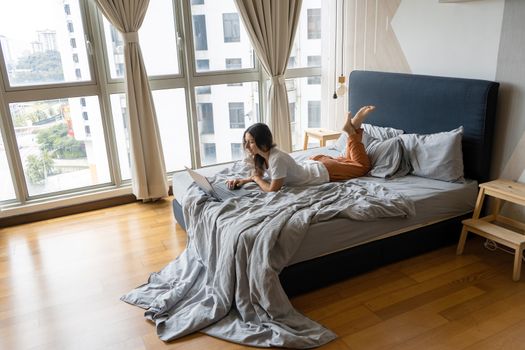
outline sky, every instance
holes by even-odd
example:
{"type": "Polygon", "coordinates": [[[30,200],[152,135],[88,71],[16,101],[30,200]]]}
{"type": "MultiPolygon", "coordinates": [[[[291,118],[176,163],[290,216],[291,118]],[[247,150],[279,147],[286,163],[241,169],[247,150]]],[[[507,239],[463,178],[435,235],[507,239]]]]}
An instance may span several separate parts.
{"type": "Polygon", "coordinates": [[[29,43],[38,39],[36,31],[47,29],[55,30],[57,25],[63,25],[64,21],[63,0],[0,0],[0,35],[6,36],[9,40],[11,53],[15,58],[25,50],[30,50],[29,43]]]}

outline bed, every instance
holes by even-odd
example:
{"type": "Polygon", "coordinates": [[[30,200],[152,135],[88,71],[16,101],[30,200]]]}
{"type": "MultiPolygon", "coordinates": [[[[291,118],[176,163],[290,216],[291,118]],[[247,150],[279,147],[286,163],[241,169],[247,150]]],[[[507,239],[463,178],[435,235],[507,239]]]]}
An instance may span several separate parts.
{"type": "MultiPolygon", "coordinates": [[[[248,195],[218,201],[194,184],[185,172],[173,176],[174,208],[175,217],[188,234],[188,244],[183,252],[159,271],[150,274],[148,281],[122,296],[120,300],[145,309],[145,317],[154,323],[160,340],[170,341],[198,331],[236,343],[260,347],[311,348],[323,345],[337,338],[337,334],[295,310],[289,297],[389,263],[455,242],[460,232],[461,220],[473,211],[479,182],[488,181],[493,128],[498,88],[497,82],[362,71],[354,71],[350,77],[350,110],[354,113],[363,105],[375,105],[376,109],[366,121],[363,142],[373,166],[367,176],[342,182],[329,182],[314,186],[285,186],[276,192],[264,193],[253,182],[244,186],[254,188],[248,195]]],[[[243,161],[198,170],[213,184],[223,183],[233,176],[248,176],[250,169],[243,161]]],[[[320,153],[337,156],[345,149],[344,134],[333,146],[293,153],[298,160],[320,153]]]]}
{"type": "MultiPolygon", "coordinates": [[[[352,71],[349,80],[349,108],[354,114],[362,105],[376,105],[376,109],[366,122],[381,127],[391,127],[415,134],[431,134],[463,127],[462,148],[465,182],[457,183],[430,179],[411,175],[390,180],[365,177],[393,190],[400,191],[415,201],[418,215],[409,219],[385,219],[370,223],[357,222],[341,218],[315,224],[310,227],[306,238],[289,264],[280,274],[281,283],[289,297],[312,290],[402,259],[455,243],[461,230],[461,220],[471,215],[477,192],[477,184],[489,180],[493,133],[499,84],[495,82],[467,79],[367,71],[352,71]]],[[[181,204],[177,199],[182,198],[191,181],[186,172],[174,174],[172,182],[174,195],[173,208],[177,222],[185,228],[181,204]]],[[[293,153],[295,159],[303,159],[313,154],[321,153],[336,156],[341,152],[332,146],[293,153]]],[[[202,173],[208,177],[225,168],[228,164],[200,169],[202,173]]]]}

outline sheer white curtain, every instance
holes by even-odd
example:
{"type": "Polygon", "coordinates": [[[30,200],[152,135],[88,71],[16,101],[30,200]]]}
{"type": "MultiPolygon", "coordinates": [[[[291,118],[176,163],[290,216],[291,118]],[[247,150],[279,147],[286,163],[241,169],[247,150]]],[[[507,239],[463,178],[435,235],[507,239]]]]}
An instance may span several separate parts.
{"type": "Polygon", "coordinates": [[[284,76],[292,47],[301,9],[302,0],[235,0],[238,9],[258,58],[266,71],[271,77],[271,83],[268,98],[267,121],[272,131],[275,141],[281,149],[291,153],[292,149],[288,100],[284,76]]]}
{"type": "Polygon", "coordinates": [[[124,51],[126,76],[127,110],[128,108],[131,157],[132,184],[133,192],[138,199],[147,200],[157,199],[168,195],[168,186],[162,148],[153,100],[145,67],[142,56],[138,36],[138,32],[143,22],[150,0],[96,0],[98,7],[115,28],[121,32],[125,43],[124,51]]]}

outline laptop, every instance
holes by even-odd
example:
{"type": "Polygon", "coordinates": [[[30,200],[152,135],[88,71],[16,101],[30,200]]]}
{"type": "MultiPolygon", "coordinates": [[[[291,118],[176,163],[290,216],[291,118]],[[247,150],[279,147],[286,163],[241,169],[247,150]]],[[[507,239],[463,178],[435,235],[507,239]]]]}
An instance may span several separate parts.
{"type": "Polygon", "coordinates": [[[220,201],[235,197],[240,197],[246,195],[250,193],[248,190],[240,188],[234,190],[230,190],[225,183],[219,182],[212,185],[206,177],[187,167],[185,168],[192,178],[197,185],[206,193],[220,201]]]}

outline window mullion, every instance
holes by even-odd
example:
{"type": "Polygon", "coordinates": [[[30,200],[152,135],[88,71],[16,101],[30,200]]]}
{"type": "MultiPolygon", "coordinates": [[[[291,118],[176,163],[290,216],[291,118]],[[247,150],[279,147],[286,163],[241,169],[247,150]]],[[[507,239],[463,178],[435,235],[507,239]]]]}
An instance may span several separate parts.
{"type": "Polygon", "coordinates": [[[91,55],[94,68],[94,77],[98,84],[98,95],[100,99],[101,118],[102,120],[111,177],[112,182],[119,188],[122,182],[118,153],[115,137],[114,127],[111,109],[110,98],[110,90],[108,80],[109,75],[104,54],[104,39],[102,33],[102,15],[98,10],[94,2],[88,1],[87,8],[89,28],[88,31],[92,37],[98,39],[92,40],[93,46],[93,54],[91,55]]]}
{"type": "Polygon", "coordinates": [[[192,26],[191,22],[192,18],[190,0],[179,0],[180,6],[177,7],[181,12],[179,23],[181,24],[182,28],[183,55],[181,56],[184,62],[184,76],[185,74],[187,84],[186,89],[186,100],[188,108],[187,114],[190,136],[190,147],[192,150],[192,167],[201,167],[200,142],[198,128],[197,112],[195,90],[195,83],[193,75],[196,70],[194,66],[195,59],[193,49],[192,26]]]}
{"type": "Polygon", "coordinates": [[[4,98],[5,92],[1,86],[0,88],[0,121],[2,128],[2,134],[0,137],[3,137],[7,159],[15,192],[17,201],[23,204],[27,201],[28,195],[28,191],[20,156],[18,150],[18,148],[13,126],[10,112],[7,104],[4,98]]]}

